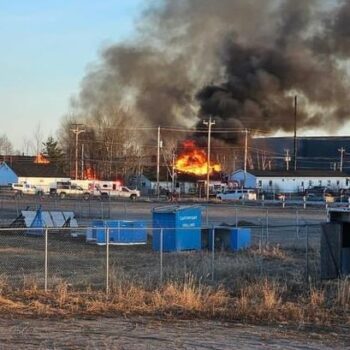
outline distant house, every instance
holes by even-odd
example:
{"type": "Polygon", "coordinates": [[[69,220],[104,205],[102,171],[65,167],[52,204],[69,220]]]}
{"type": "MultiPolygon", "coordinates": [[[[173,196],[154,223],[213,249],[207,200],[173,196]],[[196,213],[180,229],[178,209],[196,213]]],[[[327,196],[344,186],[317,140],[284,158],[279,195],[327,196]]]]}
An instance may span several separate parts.
{"type": "MultiPolygon", "coordinates": [[[[175,176],[175,189],[178,194],[193,194],[198,192],[205,192],[206,175],[204,176],[200,176],[184,173],[177,173],[175,176]]],[[[128,185],[131,187],[137,188],[144,195],[151,195],[156,193],[157,187],[157,177],[154,167],[146,167],[141,175],[130,177],[128,185]]],[[[168,191],[172,191],[172,179],[167,168],[161,168],[160,173],[159,185],[161,192],[168,191]]],[[[210,182],[211,186],[219,184],[221,185],[221,176],[220,172],[215,174],[211,175],[210,182]]]]}
{"type": "Polygon", "coordinates": [[[327,187],[334,190],[343,188],[349,188],[350,184],[350,180],[347,174],[339,171],[317,170],[278,171],[249,170],[245,174],[243,170],[238,170],[230,175],[229,180],[241,187],[242,186],[248,188],[255,188],[271,192],[277,191],[286,192],[296,192],[303,191],[314,186],[318,186],[327,187]]]}
{"type": "Polygon", "coordinates": [[[63,170],[55,165],[48,163],[34,163],[36,157],[17,157],[0,163],[0,186],[7,185],[14,183],[26,183],[34,185],[44,191],[48,191],[52,184],[58,181],[70,181],[70,178],[64,174],[63,170]]]}

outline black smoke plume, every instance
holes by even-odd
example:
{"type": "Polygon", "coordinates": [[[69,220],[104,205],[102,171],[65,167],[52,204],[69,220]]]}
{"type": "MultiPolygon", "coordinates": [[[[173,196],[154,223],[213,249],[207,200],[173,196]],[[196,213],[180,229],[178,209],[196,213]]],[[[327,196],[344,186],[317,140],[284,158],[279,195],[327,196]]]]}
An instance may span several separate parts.
{"type": "Polygon", "coordinates": [[[124,118],[130,126],[156,126],[160,125],[192,127],[196,125],[202,127],[201,119],[212,115],[216,120],[216,128],[251,128],[272,131],[280,129],[290,132],[293,128],[293,95],[299,95],[298,127],[302,128],[323,127],[328,130],[334,130],[345,123],[349,116],[349,105],[348,60],[350,53],[350,1],[296,0],[159,0],[153,2],[143,13],[138,24],[139,35],[129,42],[108,47],[102,52],[101,61],[86,74],[77,103],[81,114],[93,119],[96,114],[116,112],[122,109],[124,118]]]}

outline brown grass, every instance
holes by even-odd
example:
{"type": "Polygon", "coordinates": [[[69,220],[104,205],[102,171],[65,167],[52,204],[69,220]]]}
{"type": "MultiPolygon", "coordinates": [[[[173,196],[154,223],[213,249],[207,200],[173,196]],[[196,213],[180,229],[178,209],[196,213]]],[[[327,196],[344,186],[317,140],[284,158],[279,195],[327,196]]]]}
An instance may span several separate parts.
{"type": "Polygon", "coordinates": [[[350,323],[350,279],[338,281],[320,282],[318,278],[318,259],[317,251],[310,251],[309,260],[310,272],[314,278],[307,280],[305,274],[305,251],[296,249],[283,249],[277,245],[266,246],[260,251],[257,247],[238,253],[215,251],[215,280],[211,281],[212,256],[210,252],[202,252],[165,253],[163,261],[163,286],[159,282],[159,254],[152,252],[150,246],[142,247],[110,247],[110,294],[105,296],[105,248],[89,245],[56,237],[50,238],[49,251],[49,293],[43,293],[43,247],[40,239],[9,236],[1,238],[4,249],[0,263],[0,269],[9,273],[0,277],[0,309],[2,313],[47,316],[103,315],[107,314],[144,315],[232,320],[251,322],[277,322],[301,324],[307,323],[320,324],[350,323]],[[13,251],[11,247],[25,246],[25,252],[13,251]]]}
{"type": "Polygon", "coordinates": [[[327,325],[350,322],[350,314],[344,311],[344,306],[348,307],[350,298],[349,287],[349,280],[345,280],[333,287],[340,292],[334,294],[334,298],[327,297],[325,290],[312,287],[295,301],[288,297],[287,284],[265,278],[239,289],[237,296],[231,293],[223,287],[210,287],[197,282],[193,276],[188,275],[184,282],[168,282],[164,286],[149,289],[135,283],[125,281],[121,284],[115,285],[107,297],[104,292],[82,291],[73,291],[66,282],[62,281],[47,293],[39,290],[34,283],[31,288],[20,291],[14,291],[1,280],[2,289],[0,297],[0,309],[3,314],[7,313],[20,315],[55,316],[96,315],[112,315],[117,314],[196,318],[234,320],[249,322],[273,323],[278,322],[297,324],[311,323],[321,325],[327,325]]]}

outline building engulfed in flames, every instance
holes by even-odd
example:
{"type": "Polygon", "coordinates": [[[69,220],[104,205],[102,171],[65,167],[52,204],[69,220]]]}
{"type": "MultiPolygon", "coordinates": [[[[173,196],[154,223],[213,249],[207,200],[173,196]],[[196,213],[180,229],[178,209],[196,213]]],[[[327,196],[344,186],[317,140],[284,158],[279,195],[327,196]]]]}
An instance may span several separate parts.
{"type": "MultiPolygon", "coordinates": [[[[207,157],[207,153],[201,148],[199,148],[193,140],[186,140],[183,144],[183,150],[177,158],[175,164],[175,169],[180,172],[185,173],[193,174],[199,176],[206,175],[208,170],[207,157]]],[[[217,163],[211,161],[210,163],[209,172],[210,174],[214,172],[221,172],[221,165],[217,163]]]]}

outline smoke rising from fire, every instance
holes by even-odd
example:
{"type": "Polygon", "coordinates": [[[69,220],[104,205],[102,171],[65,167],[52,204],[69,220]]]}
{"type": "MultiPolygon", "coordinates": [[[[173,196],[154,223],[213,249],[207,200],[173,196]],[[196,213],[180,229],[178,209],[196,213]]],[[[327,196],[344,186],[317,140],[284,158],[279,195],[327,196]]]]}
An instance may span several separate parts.
{"type": "Polygon", "coordinates": [[[83,81],[77,104],[82,115],[92,118],[97,114],[113,112],[123,110],[123,118],[140,126],[176,125],[193,126],[199,124],[201,118],[211,115],[216,118],[216,128],[256,128],[273,131],[280,129],[292,131],[293,97],[296,93],[300,97],[299,128],[324,127],[328,130],[335,129],[346,121],[349,115],[348,80],[348,60],[350,53],[350,1],[294,0],[219,0],[156,0],[145,10],[140,20],[138,37],[129,42],[108,47],[101,53],[101,61],[90,69],[83,81]]]}

